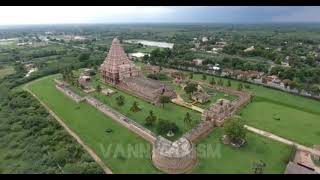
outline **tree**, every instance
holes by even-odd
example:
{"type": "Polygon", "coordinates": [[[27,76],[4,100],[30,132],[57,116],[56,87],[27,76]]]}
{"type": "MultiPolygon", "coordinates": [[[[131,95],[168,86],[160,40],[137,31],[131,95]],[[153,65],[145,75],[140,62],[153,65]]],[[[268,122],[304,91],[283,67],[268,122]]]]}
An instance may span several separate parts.
{"type": "Polygon", "coordinates": [[[81,62],[86,61],[90,58],[90,54],[88,53],[81,53],[78,58],[79,61],[81,62]]]}
{"type": "Polygon", "coordinates": [[[218,85],[223,86],[224,83],[222,79],[219,79],[218,81],[218,85]]]}
{"type": "Polygon", "coordinates": [[[192,71],[189,75],[189,78],[192,79],[193,79],[193,75],[192,71]]]}
{"type": "Polygon", "coordinates": [[[157,127],[157,132],[160,134],[164,135],[169,132],[177,133],[179,130],[178,126],[173,122],[170,122],[166,120],[160,120],[157,127]]]}
{"type": "Polygon", "coordinates": [[[225,133],[232,142],[239,142],[239,140],[244,140],[246,136],[246,130],[244,126],[244,121],[240,118],[234,118],[230,119],[225,123],[224,128],[225,133]]]}
{"type": "Polygon", "coordinates": [[[238,89],[240,92],[243,88],[243,84],[241,83],[240,83],[239,82],[237,90],[238,89]]]}
{"type": "Polygon", "coordinates": [[[155,123],[157,119],[158,118],[154,115],[152,109],[149,113],[149,114],[145,120],[147,122],[145,124],[148,126],[153,126],[155,123]]]}
{"type": "Polygon", "coordinates": [[[125,100],[124,96],[121,95],[116,98],[117,104],[119,106],[125,105],[124,104],[125,100]]]}
{"type": "Polygon", "coordinates": [[[207,78],[207,77],[204,73],[202,76],[202,80],[206,80],[207,78]]]}
{"type": "Polygon", "coordinates": [[[227,87],[231,87],[231,81],[229,79],[227,82],[227,87]]]}
{"type": "Polygon", "coordinates": [[[137,102],[135,101],[134,100],[132,107],[129,109],[133,112],[137,112],[141,110],[139,107],[137,102]]]}
{"type": "Polygon", "coordinates": [[[253,170],[254,174],[262,174],[264,170],[265,166],[266,168],[266,163],[261,160],[257,162],[254,162],[253,165],[253,170]]]}
{"type": "Polygon", "coordinates": [[[197,88],[198,84],[194,83],[188,83],[184,89],[187,94],[191,94],[196,91],[197,91],[197,88]]]}
{"type": "Polygon", "coordinates": [[[212,85],[215,85],[216,83],[214,77],[212,77],[210,81],[211,86],[212,85]]]}
{"type": "Polygon", "coordinates": [[[166,96],[162,96],[164,95],[160,96],[160,103],[162,103],[164,109],[164,104],[167,103],[171,102],[170,101],[170,97],[166,96]]]}
{"type": "Polygon", "coordinates": [[[250,89],[252,87],[248,84],[246,84],[243,86],[247,89],[250,89]]]}
{"type": "Polygon", "coordinates": [[[101,92],[102,89],[100,84],[99,83],[96,87],[97,92],[101,92]]]}
{"type": "Polygon", "coordinates": [[[191,116],[189,112],[187,112],[184,118],[184,123],[190,127],[192,126],[192,121],[191,116]]]}

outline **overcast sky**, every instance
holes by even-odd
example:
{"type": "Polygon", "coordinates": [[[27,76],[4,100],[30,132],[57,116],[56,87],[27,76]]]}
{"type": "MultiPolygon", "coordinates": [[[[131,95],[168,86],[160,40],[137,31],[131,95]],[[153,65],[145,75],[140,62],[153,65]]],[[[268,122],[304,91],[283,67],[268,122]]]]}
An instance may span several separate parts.
{"type": "Polygon", "coordinates": [[[0,6],[0,25],[29,24],[52,24],[75,23],[140,23],[151,22],[155,23],[162,22],[175,23],[173,22],[187,23],[191,22],[193,23],[197,22],[201,23],[205,22],[218,23],[252,23],[275,22],[320,22],[320,7],[296,7],[292,6],[288,7],[283,6],[279,7],[273,6],[264,6],[259,7],[251,6],[250,7],[242,6],[237,7],[233,6],[197,6],[193,7],[191,6],[183,7],[185,6],[176,7],[172,6],[168,7],[154,6],[142,6],[138,7],[130,6],[110,6],[102,6],[104,7],[91,6],[87,7],[83,6],[74,7],[70,6],[64,7],[44,7],[38,6],[34,7],[30,6],[26,7],[20,7],[0,6]]]}

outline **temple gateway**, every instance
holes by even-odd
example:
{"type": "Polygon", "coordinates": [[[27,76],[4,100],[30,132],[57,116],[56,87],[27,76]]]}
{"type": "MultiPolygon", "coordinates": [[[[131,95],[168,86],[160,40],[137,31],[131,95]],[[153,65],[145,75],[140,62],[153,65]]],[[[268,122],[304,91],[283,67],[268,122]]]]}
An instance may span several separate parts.
{"type": "Polygon", "coordinates": [[[104,61],[100,68],[102,80],[105,83],[107,83],[129,92],[146,100],[155,103],[159,102],[159,97],[162,95],[168,96],[172,98],[176,97],[175,92],[164,83],[160,81],[145,78],[139,70],[132,62],[128,57],[121,46],[120,41],[116,38],[114,38],[110,49],[107,56],[104,61]]]}

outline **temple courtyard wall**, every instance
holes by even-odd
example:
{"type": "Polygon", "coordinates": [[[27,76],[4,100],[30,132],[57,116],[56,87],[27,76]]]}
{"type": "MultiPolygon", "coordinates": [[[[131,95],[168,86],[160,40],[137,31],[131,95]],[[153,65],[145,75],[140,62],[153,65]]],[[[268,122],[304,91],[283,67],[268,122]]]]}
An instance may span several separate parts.
{"type": "MultiPolygon", "coordinates": [[[[86,96],[87,97],[82,97],[78,95],[68,88],[64,83],[60,81],[56,81],[56,88],[69,97],[73,100],[78,103],[83,102],[87,103],[91,105],[101,112],[108,116],[128,129],[133,132],[140,136],[149,142],[153,145],[152,154],[152,161],[156,168],[164,172],[169,173],[186,173],[190,172],[197,163],[198,159],[196,150],[193,144],[201,139],[205,137],[213,130],[216,125],[214,122],[208,121],[203,121],[197,126],[186,133],[179,139],[173,142],[170,141],[165,138],[158,136],[154,133],[127,117],[109,107],[98,100],[92,97],[86,96]]],[[[248,103],[251,98],[251,94],[244,92],[224,88],[218,90],[228,93],[236,95],[239,97],[237,100],[232,102],[235,110],[231,113],[236,112],[236,109],[244,104],[248,103]]]]}

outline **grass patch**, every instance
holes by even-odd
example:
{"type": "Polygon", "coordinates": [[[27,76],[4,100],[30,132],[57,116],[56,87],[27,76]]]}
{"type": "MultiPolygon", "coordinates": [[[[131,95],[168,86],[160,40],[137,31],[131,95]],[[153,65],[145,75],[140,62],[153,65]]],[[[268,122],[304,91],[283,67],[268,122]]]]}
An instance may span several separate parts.
{"type": "Polygon", "coordinates": [[[53,79],[59,76],[50,76],[50,77],[42,79],[30,85],[29,89],[34,93],[45,103],[49,106],[51,110],[55,112],[75,133],[79,135],[82,140],[95,151],[102,160],[111,168],[114,173],[159,173],[153,166],[151,160],[150,151],[147,151],[147,155],[140,157],[130,157],[127,151],[130,145],[131,146],[139,145],[147,147],[151,145],[137,135],[123,127],[91,106],[85,103],[77,104],[57,90],[54,85],[53,79]],[[113,129],[112,133],[107,133],[105,129],[113,129]],[[124,151],[124,155],[121,151],[122,148],[124,151]]]}
{"type": "Polygon", "coordinates": [[[252,174],[253,163],[260,160],[264,161],[266,164],[264,171],[264,173],[283,173],[290,157],[290,147],[285,145],[260,136],[254,134],[249,132],[247,134],[247,144],[243,147],[239,149],[231,147],[232,146],[222,144],[220,140],[223,134],[223,129],[217,127],[210,135],[197,144],[198,150],[199,163],[198,164],[193,171],[193,173],[247,173],[252,174]],[[207,147],[202,149],[200,152],[200,147],[207,147]],[[199,153],[203,151],[207,153],[199,153]]]}
{"type": "Polygon", "coordinates": [[[0,67],[0,79],[1,79],[11,74],[14,74],[15,72],[14,67],[12,66],[3,66],[5,67],[0,67]]]}

